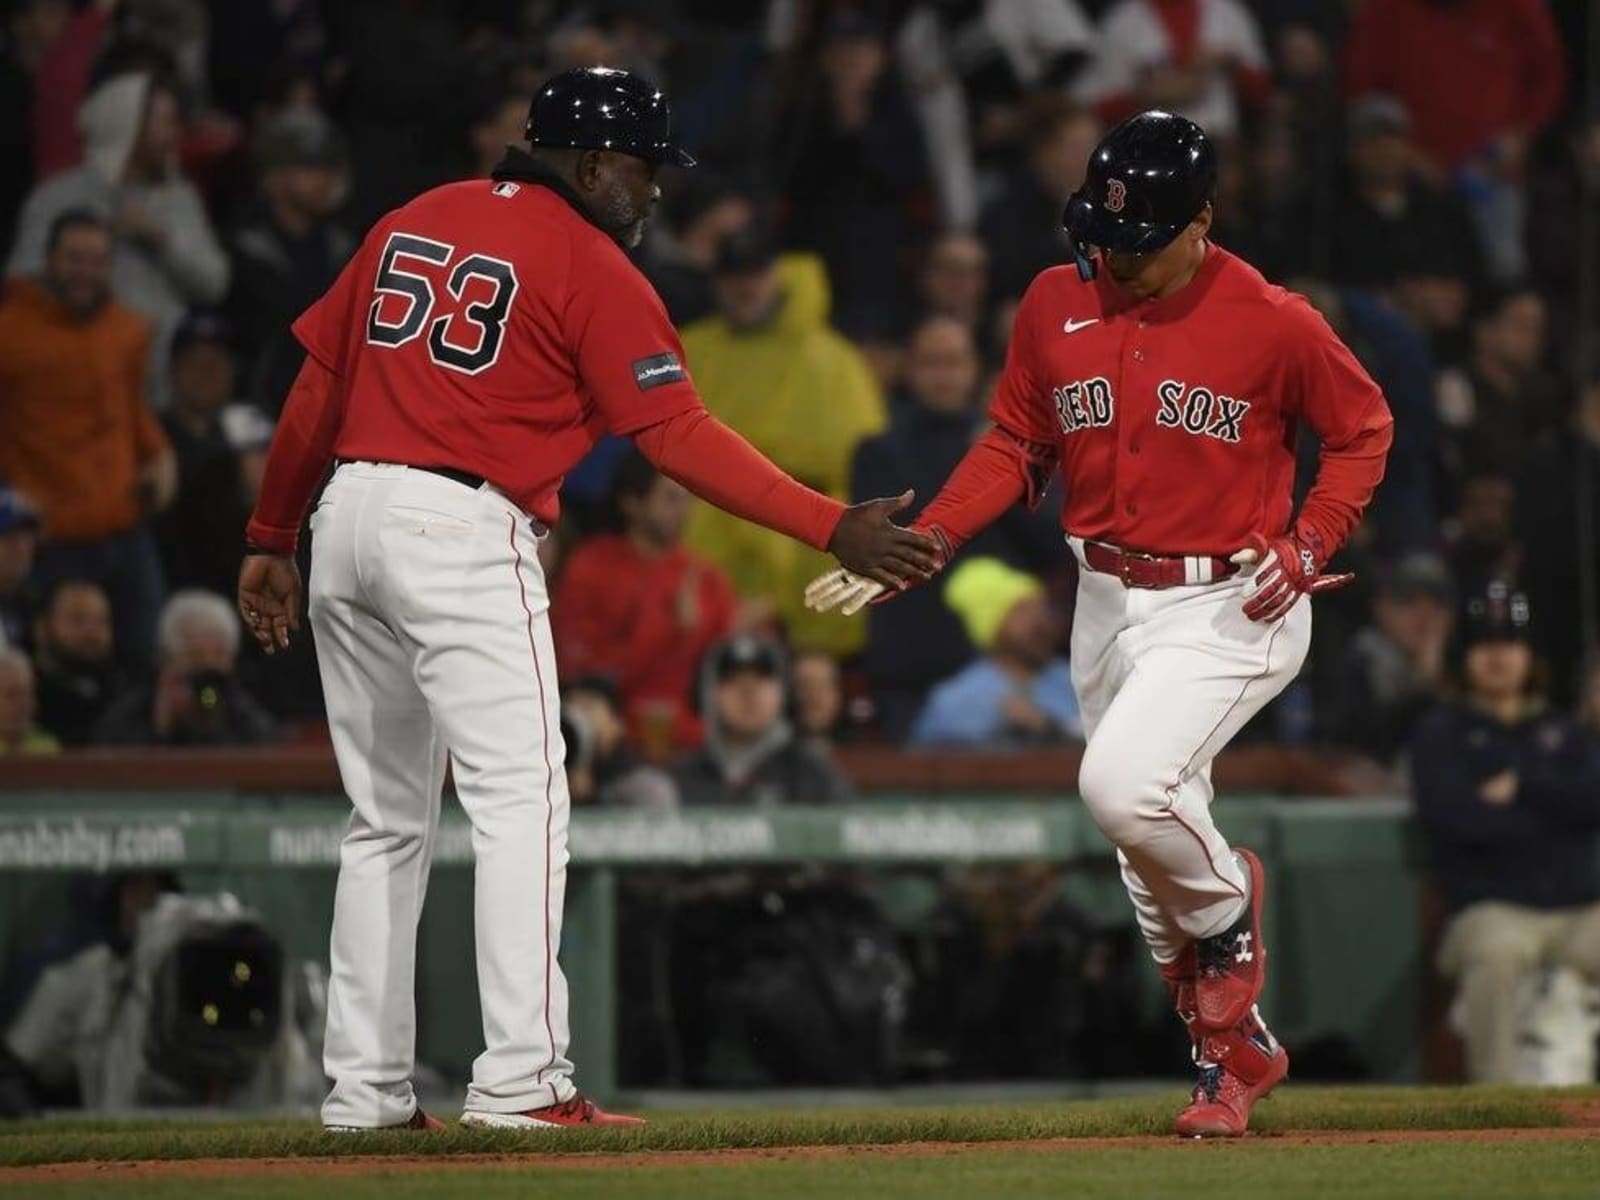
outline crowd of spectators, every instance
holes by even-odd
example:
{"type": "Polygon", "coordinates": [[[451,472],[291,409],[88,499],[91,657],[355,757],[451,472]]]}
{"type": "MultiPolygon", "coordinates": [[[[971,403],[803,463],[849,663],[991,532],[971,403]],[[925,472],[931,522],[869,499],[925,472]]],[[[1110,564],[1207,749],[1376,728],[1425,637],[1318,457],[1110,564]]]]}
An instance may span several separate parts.
{"type": "MultiPolygon", "coordinates": [[[[32,752],[107,744],[240,744],[317,735],[319,700],[308,646],[266,668],[224,612],[274,419],[301,357],[288,325],[330,282],[375,217],[432,184],[489,171],[548,73],[597,61],[637,69],[670,91],[679,135],[703,165],[664,176],[662,213],[636,256],[682,329],[689,368],[709,406],[799,479],[848,501],[914,490],[925,503],[980,429],[1019,297],[1036,272],[1064,261],[1059,212],[1107,124],[1144,106],[1166,105],[1204,123],[1222,151],[1215,239],[1311,297],[1386,390],[1398,422],[1388,481],[1345,557],[1361,584],[1319,602],[1318,633],[1305,675],[1245,736],[1339,747],[1398,770],[1416,724],[1460,679],[1460,606],[1500,579],[1526,592],[1551,704],[1572,707],[1600,618],[1600,389],[1581,300],[1600,263],[1600,114],[1579,100],[1582,64],[1566,57],[1584,6],[1539,0],[859,0],[518,2],[507,0],[9,0],[0,48],[0,504],[0,750],[32,752]]],[[[1070,742],[1081,736],[1065,663],[1074,567],[1059,538],[1056,495],[993,526],[942,579],[850,620],[808,613],[800,593],[822,556],[700,504],[614,439],[571,474],[562,522],[543,546],[582,799],[831,799],[849,793],[827,756],[838,741],[1003,748],[1070,742]]]]}

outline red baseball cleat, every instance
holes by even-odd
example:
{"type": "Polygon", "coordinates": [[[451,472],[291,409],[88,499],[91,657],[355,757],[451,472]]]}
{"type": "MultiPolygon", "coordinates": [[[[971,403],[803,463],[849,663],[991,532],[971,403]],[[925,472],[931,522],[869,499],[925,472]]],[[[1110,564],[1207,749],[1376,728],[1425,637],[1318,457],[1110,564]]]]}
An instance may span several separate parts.
{"type": "Polygon", "coordinates": [[[646,1123],[642,1118],[606,1112],[579,1092],[567,1101],[537,1109],[508,1113],[500,1113],[467,1109],[461,1116],[461,1125],[476,1128],[515,1129],[552,1128],[582,1126],[641,1126],[646,1123]]]}
{"type": "Polygon", "coordinates": [[[1226,1033],[1203,1033],[1194,1054],[1199,1075],[1190,1104],[1176,1118],[1175,1128],[1178,1135],[1196,1137],[1240,1137],[1246,1132],[1253,1105],[1287,1076],[1290,1058],[1252,1007],[1242,1022],[1226,1033]]]}
{"type": "Polygon", "coordinates": [[[429,1115],[418,1107],[407,1121],[394,1125],[370,1127],[339,1125],[329,1125],[324,1127],[325,1131],[344,1134],[349,1133],[382,1132],[398,1130],[433,1132],[442,1132],[445,1128],[444,1123],[429,1115]]]}
{"type": "Polygon", "coordinates": [[[1265,892],[1265,872],[1260,860],[1249,850],[1234,851],[1249,878],[1250,898],[1240,918],[1224,933],[1195,941],[1195,1020],[1202,1030],[1222,1032],[1231,1030],[1245,1018],[1259,998],[1264,981],[1267,953],[1262,934],[1262,915],[1265,892]]]}

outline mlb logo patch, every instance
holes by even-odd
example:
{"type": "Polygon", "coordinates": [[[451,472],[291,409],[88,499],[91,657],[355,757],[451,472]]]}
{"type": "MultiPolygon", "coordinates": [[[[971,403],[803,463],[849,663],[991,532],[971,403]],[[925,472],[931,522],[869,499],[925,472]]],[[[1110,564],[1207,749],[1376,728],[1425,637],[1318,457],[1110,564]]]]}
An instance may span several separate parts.
{"type": "Polygon", "coordinates": [[[496,183],[492,189],[492,194],[502,198],[508,198],[517,194],[521,187],[517,183],[506,181],[496,183]]]}
{"type": "Polygon", "coordinates": [[[1126,188],[1124,182],[1115,178],[1108,180],[1106,197],[1104,203],[1104,207],[1108,212],[1119,213],[1124,209],[1126,198],[1126,188]]]}

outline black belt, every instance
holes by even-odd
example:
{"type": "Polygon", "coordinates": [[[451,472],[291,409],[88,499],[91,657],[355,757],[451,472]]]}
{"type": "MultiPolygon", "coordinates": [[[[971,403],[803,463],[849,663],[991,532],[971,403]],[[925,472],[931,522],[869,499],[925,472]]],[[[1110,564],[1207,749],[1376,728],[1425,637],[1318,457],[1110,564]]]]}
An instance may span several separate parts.
{"type": "MultiPolygon", "coordinates": [[[[410,469],[434,474],[475,490],[481,488],[487,481],[481,476],[450,467],[438,466],[420,466],[412,464],[389,464],[393,465],[405,465],[410,469]]],[[[336,467],[356,460],[344,460],[336,460],[336,467]]]]}

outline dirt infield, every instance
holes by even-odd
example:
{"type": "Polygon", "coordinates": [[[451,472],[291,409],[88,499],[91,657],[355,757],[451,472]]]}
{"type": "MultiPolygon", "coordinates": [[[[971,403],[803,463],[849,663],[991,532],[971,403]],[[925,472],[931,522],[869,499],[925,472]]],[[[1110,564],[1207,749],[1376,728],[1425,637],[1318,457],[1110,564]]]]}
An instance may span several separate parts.
{"type": "Polygon", "coordinates": [[[1287,1132],[1251,1135],[1242,1141],[1177,1139],[1173,1137],[1059,1138],[1018,1141],[912,1142],[877,1145],[831,1145],[692,1151],[540,1155],[536,1153],[346,1157],[248,1158],[64,1163],[0,1169],[0,1190],[11,1184],[96,1181],[111,1185],[133,1180],[277,1177],[333,1178],[474,1169],[537,1171],[542,1168],[589,1169],[739,1165],[768,1161],[819,1161],[869,1157],[946,1157],[981,1152],[1025,1153],[1115,1149],[1179,1148],[1195,1153],[1224,1153],[1237,1144],[1278,1148],[1313,1146],[1442,1142],[1505,1143],[1600,1140],[1600,1100],[1557,1105],[1576,1124],[1564,1127],[1527,1129],[1287,1132]]]}

